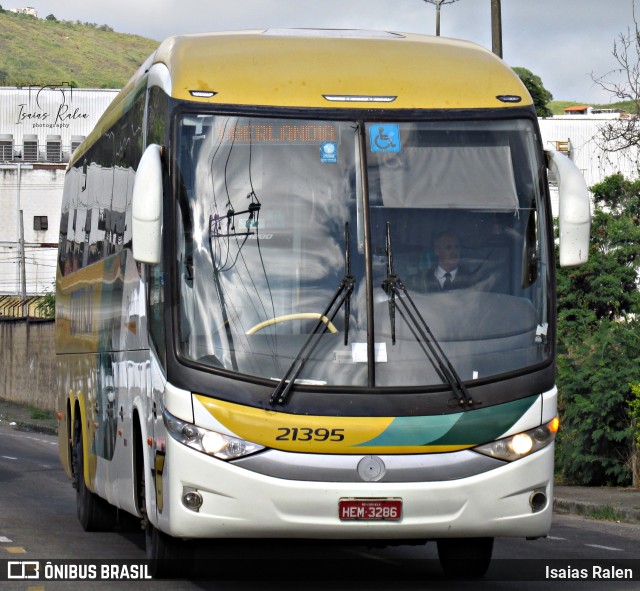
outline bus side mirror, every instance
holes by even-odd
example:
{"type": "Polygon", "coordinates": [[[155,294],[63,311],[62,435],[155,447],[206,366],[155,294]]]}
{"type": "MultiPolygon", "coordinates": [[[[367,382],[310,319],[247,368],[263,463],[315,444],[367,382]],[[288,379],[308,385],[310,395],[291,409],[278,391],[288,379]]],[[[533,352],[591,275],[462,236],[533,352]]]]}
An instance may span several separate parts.
{"type": "Polygon", "coordinates": [[[581,265],[587,262],[589,248],[591,217],[589,190],[582,174],[573,161],[566,156],[554,150],[548,150],[549,167],[557,178],[559,194],[559,234],[560,266],[564,267],[581,265]]]}
{"type": "Polygon", "coordinates": [[[161,256],[163,185],[163,178],[161,158],[161,147],[155,144],[150,144],[146,149],[139,163],[135,178],[132,199],[132,243],[134,260],[155,265],[161,261],[161,256]]]}

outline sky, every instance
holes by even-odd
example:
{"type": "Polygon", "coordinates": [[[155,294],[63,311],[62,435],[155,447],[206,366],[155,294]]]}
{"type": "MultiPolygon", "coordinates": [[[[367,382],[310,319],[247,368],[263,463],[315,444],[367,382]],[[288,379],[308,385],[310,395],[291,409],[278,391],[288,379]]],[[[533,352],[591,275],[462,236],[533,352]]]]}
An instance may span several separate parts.
{"type": "MultiPolygon", "coordinates": [[[[115,31],[140,35],[160,41],[171,35],[212,31],[291,27],[316,28],[349,28],[398,31],[434,35],[436,6],[423,0],[137,0],[88,1],[84,0],[6,0],[0,0],[3,9],[33,6],[41,19],[52,13],[58,19],[110,25],[115,31]]],[[[632,4],[637,1],[637,13],[640,20],[640,0],[501,0],[503,59],[511,66],[524,67],[538,75],[555,100],[579,101],[587,104],[616,102],[616,98],[593,81],[617,69],[618,64],[612,53],[615,40],[634,26],[632,4]]],[[[457,0],[441,7],[441,36],[470,40],[491,50],[491,0],[457,0]]]]}

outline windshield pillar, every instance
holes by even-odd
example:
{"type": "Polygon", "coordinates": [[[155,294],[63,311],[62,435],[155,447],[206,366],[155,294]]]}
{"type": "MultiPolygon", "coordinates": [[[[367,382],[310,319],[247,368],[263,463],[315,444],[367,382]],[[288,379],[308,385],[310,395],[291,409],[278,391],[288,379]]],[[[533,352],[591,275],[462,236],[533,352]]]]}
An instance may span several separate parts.
{"type": "Polygon", "coordinates": [[[374,317],[374,293],[373,278],[370,213],[367,154],[367,142],[364,122],[358,122],[358,138],[360,173],[362,192],[362,200],[364,239],[366,291],[367,321],[367,363],[368,387],[375,387],[375,340],[374,317]]]}

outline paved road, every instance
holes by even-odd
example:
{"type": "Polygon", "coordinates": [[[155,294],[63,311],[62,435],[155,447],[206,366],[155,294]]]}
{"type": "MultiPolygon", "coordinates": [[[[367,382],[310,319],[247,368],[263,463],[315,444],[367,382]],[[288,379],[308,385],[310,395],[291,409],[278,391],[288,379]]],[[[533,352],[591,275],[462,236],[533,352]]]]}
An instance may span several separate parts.
{"type": "MultiPolygon", "coordinates": [[[[2,591],[116,590],[197,590],[284,589],[348,589],[387,590],[391,586],[407,589],[424,589],[427,580],[429,589],[547,589],[566,584],[561,581],[537,582],[497,580],[480,584],[476,582],[463,583],[444,580],[437,559],[435,544],[377,549],[344,546],[338,547],[260,541],[218,545],[200,543],[194,550],[198,565],[237,564],[238,575],[213,582],[200,580],[185,581],[89,582],[0,582],[2,591]]],[[[0,560],[70,559],[109,560],[144,560],[144,535],[139,532],[84,533],[78,523],[75,513],[75,493],[59,465],[56,440],[53,436],[13,431],[0,427],[0,560]]],[[[544,577],[546,567],[559,569],[556,574],[570,572],[580,575],[575,569],[596,564],[607,568],[620,560],[634,559],[635,581],[573,583],[581,589],[640,589],[640,565],[639,554],[640,526],[588,520],[574,516],[556,516],[549,538],[532,541],[504,539],[496,540],[493,563],[487,577],[501,579],[505,571],[527,569],[544,577]],[[505,559],[520,558],[516,563],[505,559]]]]}

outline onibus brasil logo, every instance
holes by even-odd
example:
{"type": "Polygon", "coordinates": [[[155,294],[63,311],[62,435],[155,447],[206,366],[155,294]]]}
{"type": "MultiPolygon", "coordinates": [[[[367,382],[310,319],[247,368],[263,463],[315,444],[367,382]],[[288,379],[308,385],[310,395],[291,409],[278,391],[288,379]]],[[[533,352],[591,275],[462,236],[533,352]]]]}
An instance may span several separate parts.
{"type": "Polygon", "coordinates": [[[5,580],[42,580],[85,581],[95,580],[102,581],[129,580],[147,580],[152,579],[148,563],[137,563],[133,561],[121,561],[117,562],[97,561],[29,560],[31,561],[7,561],[7,568],[6,579],[0,575],[0,581],[5,580]]]}

